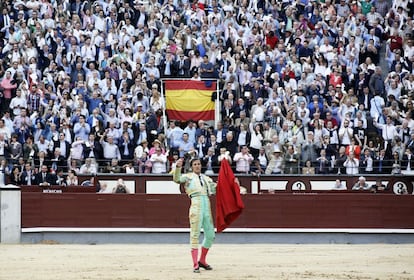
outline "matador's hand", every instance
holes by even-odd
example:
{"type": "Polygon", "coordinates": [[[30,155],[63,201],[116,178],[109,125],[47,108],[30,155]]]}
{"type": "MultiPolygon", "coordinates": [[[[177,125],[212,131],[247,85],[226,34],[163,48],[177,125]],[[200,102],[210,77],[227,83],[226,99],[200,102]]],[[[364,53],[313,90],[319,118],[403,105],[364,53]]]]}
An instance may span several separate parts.
{"type": "Polygon", "coordinates": [[[176,164],[176,168],[182,168],[183,164],[183,159],[181,158],[177,160],[176,164]]]}

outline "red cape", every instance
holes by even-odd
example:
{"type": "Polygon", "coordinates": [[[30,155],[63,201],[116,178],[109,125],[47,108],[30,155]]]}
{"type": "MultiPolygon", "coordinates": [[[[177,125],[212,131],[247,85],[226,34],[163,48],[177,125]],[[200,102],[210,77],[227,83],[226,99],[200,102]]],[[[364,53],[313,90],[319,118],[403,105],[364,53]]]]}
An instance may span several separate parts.
{"type": "Polygon", "coordinates": [[[241,198],[239,185],[234,181],[235,177],[233,172],[227,160],[222,160],[219,173],[217,185],[216,196],[216,222],[217,232],[221,232],[229,226],[232,222],[236,220],[241,213],[243,208],[244,208],[244,204],[241,198]]]}

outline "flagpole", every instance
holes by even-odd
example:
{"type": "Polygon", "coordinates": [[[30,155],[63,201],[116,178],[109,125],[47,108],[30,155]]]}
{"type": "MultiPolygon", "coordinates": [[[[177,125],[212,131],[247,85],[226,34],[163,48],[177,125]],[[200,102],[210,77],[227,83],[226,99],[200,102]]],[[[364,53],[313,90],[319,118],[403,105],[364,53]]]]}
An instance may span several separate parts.
{"type": "MultiPolygon", "coordinates": [[[[163,120],[162,120],[164,128],[164,135],[166,136],[167,134],[167,125],[166,108],[166,98],[164,98],[164,93],[165,81],[163,80],[161,80],[162,84],[161,89],[161,99],[164,100],[164,107],[162,111],[163,111],[163,117],[162,115],[163,120]]],[[[165,149],[170,148],[168,145],[167,137],[165,137],[164,138],[164,146],[167,148],[165,149]]]]}
{"type": "Polygon", "coordinates": [[[220,97],[219,88],[219,81],[220,80],[216,79],[216,92],[215,109],[215,115],[214,128],[217,129],[217,125],[219,121],[220,117],[220,100],[219,95],[220,97]]]}

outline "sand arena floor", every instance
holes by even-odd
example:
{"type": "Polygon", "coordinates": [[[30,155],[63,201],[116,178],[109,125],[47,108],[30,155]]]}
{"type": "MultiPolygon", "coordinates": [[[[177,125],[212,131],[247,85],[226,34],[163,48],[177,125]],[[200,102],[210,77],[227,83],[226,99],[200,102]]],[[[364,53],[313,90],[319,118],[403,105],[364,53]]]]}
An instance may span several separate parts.
{"type": "Polygon", "coordinates": [[[37,280],[60,279],[68,280],[93,279],[123,280],[130,279],[157,279],[161,280],[192,279],[213,279],[218,280],[229,279],[233,280],[248,279],[328,279],[336,280],[343,279],[414,279],[414,244],[339,245],[335,244],[319,245],[288,245],[274,244],[236,245],[216,244],[211,250],[207,259],[215,270],[209,271],[202,270],[199,275],[192,273],[189,246],[183,245],[143,245],[139,244],[123,245],[98,245],[25,244],[21,245],[0,245],[0,280],[37,280]]]}

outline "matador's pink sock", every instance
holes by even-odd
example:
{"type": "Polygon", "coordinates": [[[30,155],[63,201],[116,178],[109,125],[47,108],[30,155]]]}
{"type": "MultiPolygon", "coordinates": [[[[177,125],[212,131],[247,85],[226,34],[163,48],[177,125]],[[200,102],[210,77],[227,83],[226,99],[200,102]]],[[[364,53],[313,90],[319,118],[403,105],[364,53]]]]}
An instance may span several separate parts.
{"type": "Polygon", "coordinates": [[[200,262],[200,263],[204,264],[208,264],[206,262],[206,256],[208,252],[209,249],[204,247],[202,247],[201,250],[200,262]]]}
{"type": "Polygon", "coordinates": [[[194,268],[198,268],[198,260],[197,262],[198,256],[198,249],[192,249],[191,252],[193,262],[193,266],[194,268]]]}

